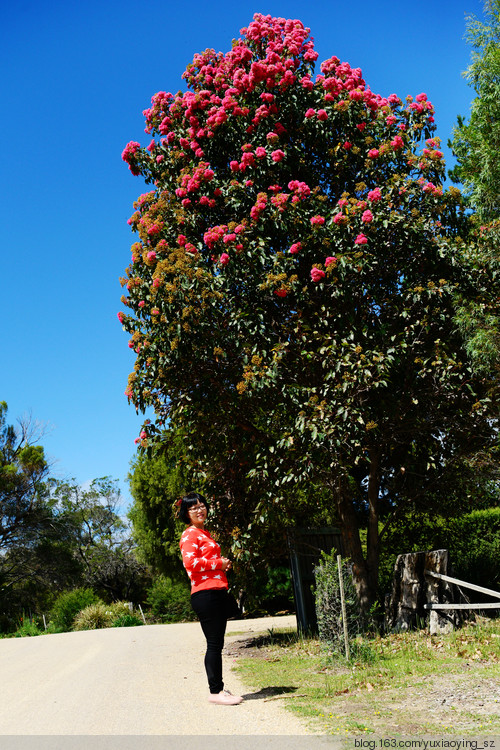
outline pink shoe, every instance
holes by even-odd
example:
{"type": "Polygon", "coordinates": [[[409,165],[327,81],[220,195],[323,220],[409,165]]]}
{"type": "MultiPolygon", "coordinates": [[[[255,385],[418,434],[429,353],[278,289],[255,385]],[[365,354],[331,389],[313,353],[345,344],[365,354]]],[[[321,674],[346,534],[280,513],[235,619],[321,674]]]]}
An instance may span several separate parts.
{"type": "Polygon", "coordinates": [[[229,691],[224,690],[219,693],[215,694],[210,694],[208,701],[215,704],[230,705],[235,705],[240,704],[244,699],[240,696],[236,696],[232,695],[229,691]]]}

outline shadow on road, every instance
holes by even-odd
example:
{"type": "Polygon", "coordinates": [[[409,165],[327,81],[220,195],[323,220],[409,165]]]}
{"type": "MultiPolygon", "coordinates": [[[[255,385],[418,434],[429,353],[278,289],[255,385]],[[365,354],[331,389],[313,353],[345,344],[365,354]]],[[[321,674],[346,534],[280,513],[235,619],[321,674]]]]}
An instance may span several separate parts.
{"type": "Polygon", "coordinates": [[[291,686],[268,686],[270,687],[263,688],[256,692],[251,693],[247,693],[242,696],[245,701],[250,700],[258,700],[276,698],[292,693],[296,693],[297,687],[291,686]]]}

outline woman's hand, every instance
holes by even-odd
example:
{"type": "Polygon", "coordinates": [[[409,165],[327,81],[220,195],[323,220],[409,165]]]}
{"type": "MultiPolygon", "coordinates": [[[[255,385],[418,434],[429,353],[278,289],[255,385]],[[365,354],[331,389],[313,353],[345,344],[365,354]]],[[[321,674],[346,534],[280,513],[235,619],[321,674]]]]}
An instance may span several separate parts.
{"type": "Polygon", "coordinates": [[[232,563],[230,559],[223,557],[221,558],[222,562],[222,569],[223,571],[230,570],[232,566],[232,563]]]}

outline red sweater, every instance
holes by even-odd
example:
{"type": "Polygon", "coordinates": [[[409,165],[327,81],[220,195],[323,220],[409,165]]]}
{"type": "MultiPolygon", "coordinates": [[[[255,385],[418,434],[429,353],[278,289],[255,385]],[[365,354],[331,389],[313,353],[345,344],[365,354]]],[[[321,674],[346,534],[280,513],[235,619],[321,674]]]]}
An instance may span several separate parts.
{"type": "Polygon", "coordinates": [[[181,535],[180,546],[184,566],[191,582],[191,593],[207,589],[228,589],[227,579],[222,567],[221,551],[219,545],[213,540],[208,531],[189,526],[181,535]]]}

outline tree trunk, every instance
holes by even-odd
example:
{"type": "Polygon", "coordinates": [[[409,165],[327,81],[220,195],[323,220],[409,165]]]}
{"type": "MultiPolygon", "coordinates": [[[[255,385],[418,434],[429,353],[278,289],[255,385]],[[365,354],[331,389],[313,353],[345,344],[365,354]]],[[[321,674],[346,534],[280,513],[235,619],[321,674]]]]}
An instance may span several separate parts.
{"type": "Polygon", "coordinates": [[[423,605],[430,602],[451,603],[458,601],[459,595],[456,585],[426,576],[423,571],[428,570],[449,576],[448,550],[436,550],[431,552],[419,552],[399,555],[395,564],[392,591],[386,607],[386,630],[406,630],[416,627],[421,627],[428,619],[431,633],[448,632],[460,624],[461,615],[459,610],[429,612],[423,605]]]}
{"type": "Polygon", "coordinates": [[[337,503],[339,515],[344,553],[351,561],[353,566],[353,575],[354,581],[357,591],[361,612],[367,614],[373,601],[373,593],[370,589],[370,585],[366,561],[363,555],[362,547],[359,532],[359,523],[350,496],[341,492],[337,496],[337,503]]]}
{"type": "Polygon", "coordinates": [[[369,511],[367,529],[367,555],[365,560],[362,547],[359,530],[359,521],[352,502],[352,490],[339,481],[337,492],[337,504],[340,521],[344,554],[351,559],[353,567],[353,576],[357,591],[362,615],[367,615],[377,596],[379,565],[379,533],[378,522],[380,473],[378,453],[374,451],[371,455],[368,489],[368,495],[369,511]]]}

